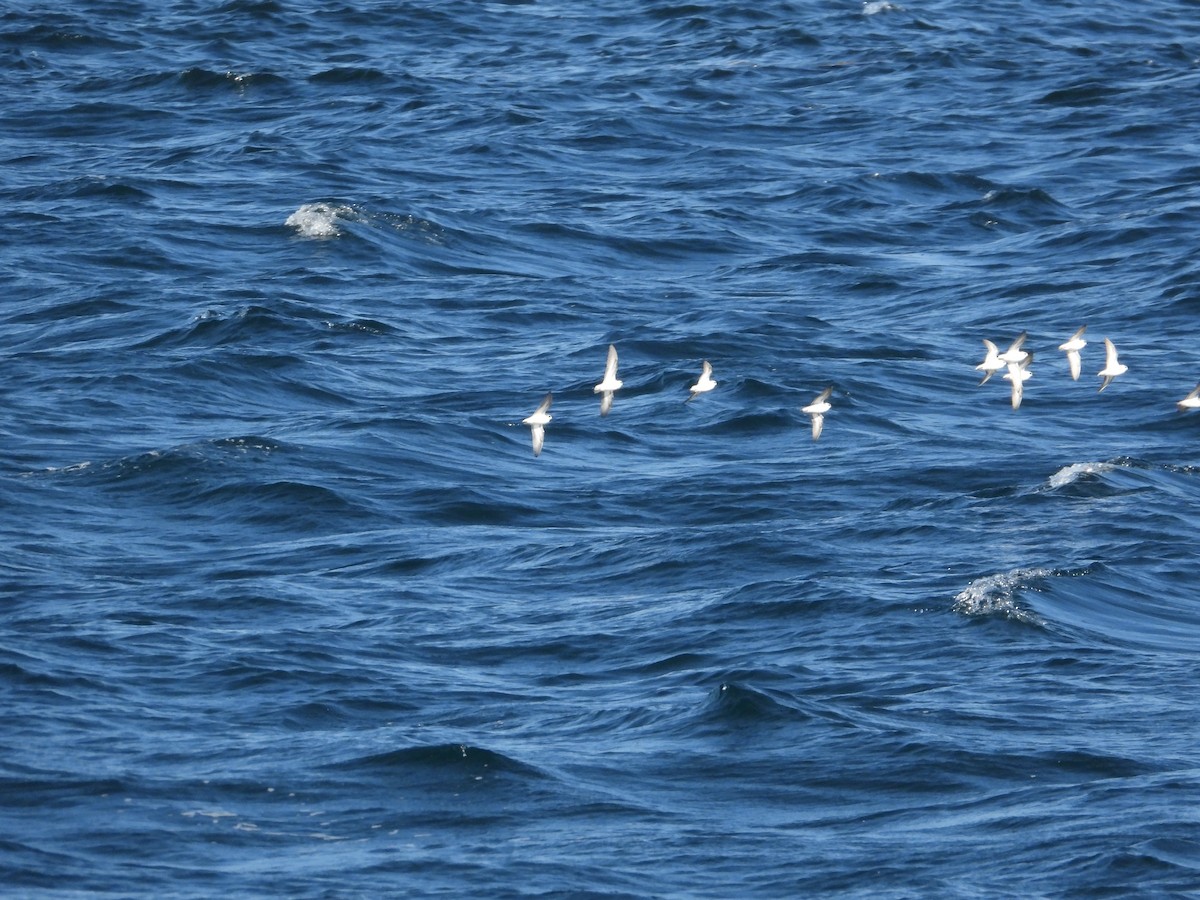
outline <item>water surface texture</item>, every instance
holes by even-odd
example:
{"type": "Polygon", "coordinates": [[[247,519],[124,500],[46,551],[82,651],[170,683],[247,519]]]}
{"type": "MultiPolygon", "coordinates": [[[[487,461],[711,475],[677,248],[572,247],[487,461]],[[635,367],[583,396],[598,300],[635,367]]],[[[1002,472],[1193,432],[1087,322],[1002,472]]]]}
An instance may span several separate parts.
{"type": "Polygon", "coordinates": [[[67,2],[0,6],[0,540],[0,881],[13,896],[328,897],[1175,896],[1200,887],[1200,601],[1194,580],[1200,519],[1200,416],[1174,407],[1199,381],[1200,14],[1186,2],[658,2],[67,2]],[[1023,330],[1035,357],[1019,410],[1000,374],[979,385],[984,337],[1005,348],[1023,330]],[[604,418],[595,392],[612,342],[624,384],[604,418]],[[554,399],[540,457],[523,422],[549,391],[554,399]],[[1106,336],[1129,371],[1098,393],[1106,336]],[[1079,381],[1057,346],[1088,325],[1079,381]],[[801,408],[834,387],[819,441],[801,408]],[[685,403],[705,359],[718,386],[685,403]]]}

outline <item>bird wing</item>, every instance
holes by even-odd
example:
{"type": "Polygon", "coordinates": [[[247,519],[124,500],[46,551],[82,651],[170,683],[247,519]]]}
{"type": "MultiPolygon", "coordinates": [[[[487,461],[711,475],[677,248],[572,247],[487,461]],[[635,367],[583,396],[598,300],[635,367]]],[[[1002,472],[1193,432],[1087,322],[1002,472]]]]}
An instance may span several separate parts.
{"type": "Polygon", "coordinates": [[[1110,339],[1106,337],[1104,340],[1106,348],[1106,368],[1110,369],[1115,368],[1118,364],[1117,350],[1110,339]]]}

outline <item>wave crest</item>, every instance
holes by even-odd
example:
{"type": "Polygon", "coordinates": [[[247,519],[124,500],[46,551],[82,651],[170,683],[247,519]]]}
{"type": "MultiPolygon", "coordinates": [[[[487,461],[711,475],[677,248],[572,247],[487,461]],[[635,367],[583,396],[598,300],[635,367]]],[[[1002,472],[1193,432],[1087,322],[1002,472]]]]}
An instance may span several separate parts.
{"type": "Polygon", "coordinates": [[[1057,489],[1069,485],[1086,476],[1103,475],[1119,467],[1114,463],[1102,462],[1091,462],[1071,464],[1062,468],[1049,477],[1045,486],[1050,489],[1057,489]]]}
{"type": "Polygon", "coordinates": [[[354,214],[353,208],[348,206],[319,202],[302,205],[285,220],[285,225],[295,228],[301,236],[309,238],[326,238],[339,236],[341,232],[337,223],[351,218],[354,214]]]}
{"type": "Polygon", "coordinates": [[[1021,601],[1021,591],[1031,588],[1032,584],[1053,574],[1050,570],[1043,568],[1022,568],[994,574],[976,579],[956,595],[952,609],[958,613],[973,617],[1001,616],[1015,621],[1036,625],[1044,624],[1038,615],[1021,601]]]}

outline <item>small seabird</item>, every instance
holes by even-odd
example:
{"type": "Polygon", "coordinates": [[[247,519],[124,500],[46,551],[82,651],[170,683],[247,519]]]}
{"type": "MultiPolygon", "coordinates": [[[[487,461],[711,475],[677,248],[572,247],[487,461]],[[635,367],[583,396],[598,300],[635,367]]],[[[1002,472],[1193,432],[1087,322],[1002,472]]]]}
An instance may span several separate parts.
{"type": "Polygon", "coordinates": [[[708,360],[704,360],[702,364],[702,371],[696,383],[689,388],[690,392],[689,401],[695,398],[698,394],[710,391],[718,384],[712,378],[712,366],[708,360]]]}
{"type": "Polygon", "coordinates": [[[1027,337],[1027,332],[1023,331],[1013,342],[1005,353],[999,354],[999,358],[1007,364],[1021,364],[1027,362],[1029,353],[1021,349],[1027,337]]]}
{"type": "Polygon", "coordinates": [[[552,416],[547,412],[552,402],[552,393],[547,393],[539,406],[534,413],[522,420],[523,424],[530,426],[532,438],[532,446],[535,457],[539,455],[542,449],[544,441],[544,426],[551,421],[552,416]]]}
{"type": "Polygon", "coordinates": [[[1111,382],[1114,378],[1126,372],[1128,368],[1126,365],[1119,363],[1116,348],[1107,336],[1104,340],[1106,348],[1106,365],[1097,375],[1105,379],[1097,392],[1102,392],[1111,382]]]}
{"type": "Polygon", "coordinates": [[[618,357],[615,345],[609,345],[603,380],[594,387],[594,393],[602,393],[600,412],[602,416],[606,416],[612,408],[614,392],[622,387],[623,382],[616,378],[618,362],[618,357]]]}
{"type": "Polygon", "coordinates": [[[1183,399],[1176,404],[1180,411],[1186,411],[1192,409],[1200,409],[1200,384],[1183,399]]]}
{"type": "Polygon", "coordinates": [[[1081,372],[1081,359],[1080,352],[1088,343],[1083,337],[1087,327],[1086,325],[1077,330],[1067,341],[1060,345],[1058,349],[1066,353],[1067,358],[1073,380],[1078,380],[1081,372]]]}
{"type": "Polygon", "coordinates": [[[1023,397],[1023,383],[1033,376],[1028,367],[1032,361],[1033,353],[1026,353],[1023,360],[1018,363],[1009,363],[1003,378],[1010,381],[1012,386],[1011,393],[1011,403],[1014,410],[1020,407],[1023,397]]]}
{"type": "Polygon", "coordinates": [[[807,406],[803,407],[802,411],[810,416],[812,421],[812,434],[813,440],[817,440],[822,432],[824,416],[832,407],[828,401],[833,389],[831,385],[822,392],[807,406]]]}
{"type": "Polygon", "coordinates": [[[987,349],[985,358],[975,369],[984,373],[983,377],[979,384],[981,385],[986,383],[994,373],[1004,368],[1006,364],[1000,357],[998,353],[998,349],[994,343],[987,339],[983,339],[983,343],[987,349]]]}

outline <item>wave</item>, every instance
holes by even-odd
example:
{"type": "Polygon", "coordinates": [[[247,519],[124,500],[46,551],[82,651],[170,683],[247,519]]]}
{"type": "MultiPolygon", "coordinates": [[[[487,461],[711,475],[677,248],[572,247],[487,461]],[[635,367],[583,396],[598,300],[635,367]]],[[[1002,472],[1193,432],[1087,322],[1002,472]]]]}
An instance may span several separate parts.
{"type": "Polygon", "coordinates": [[[836,705],[795,691],[794,672],[783,669],[757,668],[727,673],[704,697],[701,703],[677,718],[671,726],[681,734],[693,735],[698,731],[721,733],[735,732],[762,727],[771,728],[818,722],[834,726],[837,730],[870,727],[869,717],[847,712],[836,705]],[[770,687],[765,683],[776,683],[780,687],[770,687]]]}
{"type": "Polygon", "coordinates": [[[494,750],[464,743],[446,743],[427,745],[417,745],[343,760],[325,766],[326,770],[347,773],[357,782],[364,778],[372,778],[392,783],[418,783],[427,786],[438,783],[451,786],[510,778],[527,784],[550,779],[550,775],[536,767],[494,750]]]}
{"type": "Polygon", "coordinates": [[[710,695],[705,712],[710,722],[732,725],[763,723],[779,720],[787,721],[812,717],[809,713],[802,710],[790,699],[734,681],[723,681],[710,695]]]}
{"type": "Polygon", "coordinates": [[[135,343],[134,349],[143,350],[162,347],[180,348],[192,346],[212,348],[236,347],[239,360],[246,360],[256,356],[262,367],[278,368],[284,364],[300,360],[300,352],[327,337],[330,331],[355,335],[383,336],[394,332],[395,328],[377,320],[348,316],[308,303],[278,297],[269,304],[257,303],[229,308],[207,308],[193,316],[185,324],[174,321],[166,328],[135,343]],[[247,345],[265,348],[252,355],[247,345]],[[280,352],[270,352],[266,346],[285,348],[280,352]]]}
{"type": "Polygon", "coordinates": [[[1137,473],[1135,465],[1129,459],[1116,459],[1109,461],[1072,463],[1057,470],[1039,485],[1031,489],[1027,494],[1087,501],[1104,500],[1147,489],[1151,486],[1147,479],[1137,473]]]}
{"type": "Polygon", "coordinates": [[[1085,567],[1065,569],[1041,567],[1020,568],[976,578],[954,598],[953,611],[972,618],[1001,618],[1046,629],[1088,646],[1099,644],[1133,649],[1187,653],[1200,651],[1200,611],[1183,590],[1170,590],[1170,582],[1189,580],[1185,571],[1169,572],[1170,562],[1153,568],[1132,561],[1114,564],[1093,563],[1085,567]]]}
{"type": "Polygon", "coordinates": [[[287,217],[285,225],[294,228],[300,236],[308,238],[332,238],[342,235],[340,223],[354,219],[357,214],[352,206],[321,202],[302,205],[287,217]]]}
{"type": "Polygon", "coordinates": [[[1054,490],[1073,484],[1081,480],[1089,480],[1094,476],[1099,476],[1112,471],[1117,467],[1117,463],[1105,462],[1073,463],[1063,467],[1050,476],[1045,483],[1045,489],[1054,490]]]}
{"type": "Polygon", "coordinates": [[[329,69],[317,72],[309,76],[309,81],[318,84],[345,84],[349,85],[358,84],[385,85],[389,83],[391,78],[387,72],[371,66],[336,66],[329,69]]]}
{"type": "Polygon", "coordinates": [[[1021,568],[982,577],[973,581],[954,598],[953,611],[971,617],[1001,617],[1026,624],[1041,626],[1044,622],[1034,609],[1023,599],[1026,592],[1037,590],[1039,585],[1054,574],[1052,570],[1044,568],[1021,568]]]}
{"type": "Polygon", "coordinates": [[[1099,643],[1121,648],[1188,655],[1200,651],[1200,608],[1193,601],[1188,587],[1191,583],[1190,562],[1131,559],[1109,563],[1096,563],[1085,569],[1058,573],[1036,598],[1037,610],[1046,621],[1084,643],[1099,643]]]}
{"type": "Polygon", "coordinates": [[[1197,471],[1193,466],[1154,462],[1128,457],[1117,457],[1106,461],[1072,463],[1058,469],[1040,485],[1032,489],[1031,494],[1052,495],[1085,499],[1116,497],[1144,492],[1171,495],[1192,495],[1189,478],[1197,471]]]}
{"type": "Polygon", "coordinates": [[[230,70],[216,71],[198,67],[192,67],[180,73],[179,79],[184,86],[191,89],[231,88],[240,91],[252,86],[265,86],[284,87],[288,85],[288,79],[273,73],[235,72],[230,70]]]}
{"type": "Polygon", "coordinates": [[[323,523],[334,521],[353,527],[370,525],[374,515],[369,498],[353,499],[343,486],[327,485],[325,474],[296,471],[283,457],[299,447],[259,436],[251,435],[200,441],[98,461],[86,460],[64,466],[22,472],[24,478],[66,480],[115,495],[134,496],[159,506],[172,517],[198,515],[215,522],[224,521],[295,530],[320,529],[323,523]]]}
{"type": "Polygon", "coordinates": [[[285,444],[255,434],[214,439],[177,445],[165,450],[152,450],[102,461],[98,463],[88,460],[63,466],[22,473],[24,477],[70,475],[93,472],[119,479],[146,472],[154,476],[169,475],[178,466],[231,453],[240,454],[271,454],[284,449],[285,444]]]}

